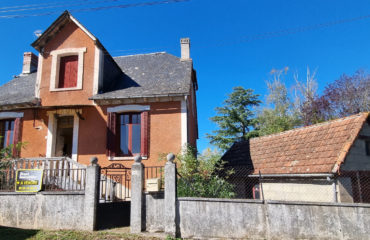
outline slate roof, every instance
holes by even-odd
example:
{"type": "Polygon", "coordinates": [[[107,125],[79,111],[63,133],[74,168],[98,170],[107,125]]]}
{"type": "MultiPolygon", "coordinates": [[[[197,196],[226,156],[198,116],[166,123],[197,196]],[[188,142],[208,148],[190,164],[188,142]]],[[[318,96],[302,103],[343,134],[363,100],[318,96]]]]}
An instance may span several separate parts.
{"type": "MultiPolygon", "coordinates": [[[[116,57],[114,59],[124,73],[124,77],[116,82],[107,92],[95,95],[91,99],[97,100],[108,99],[116,99],[140,97],[167,96],[185,95],[189,93],[192,74],[192,61],[182,61],[177,57],[167,53],[162,52],[160,53],[142,54],[136,55],[116,57]]],[[[0,105],[4,105],[26,103],[35,103],[35,91],[36,73],[17,77],[0,87],[0,105]]]]}
{"type": "Polygon", "coordinates": [[[337,171],[337,165],[339,165],[345,160],[346,156],[364,124],[370,115],[368,112],[355,115],[331,121],[267,136],[249,139],[251,141],[237,142],[224,154],[223,159],[233,166],[244,165],[252,166],[253,174],[258,174],[259,170],[263,174],[293,174],[316,173],[333,173],[337,171]]]}
{"type": "Polygon", "coordinates": [[[5,84],[0,87],[0,105],[9,105],[26,103],[30,104],[34,104],[38,101],[35,97],[35,89],[36,77],[36,73],[30,73],[32,74],[17,77],[5,84]]]}
{"type": "Polygon", "coordinates": [[[192,77],[192,61],[181,61],[180,58],[164,52],[158,52],[160,53],[142,54],[118,57],[114,57],[114,59],[125,75],[122,79],[117,80],[115,85],[110,89],[104,93],[98,94],[90,98],[96,100],[143,97],[164,96],[174,96],[188,94],[190,91],[190,85],[192,77]]]}

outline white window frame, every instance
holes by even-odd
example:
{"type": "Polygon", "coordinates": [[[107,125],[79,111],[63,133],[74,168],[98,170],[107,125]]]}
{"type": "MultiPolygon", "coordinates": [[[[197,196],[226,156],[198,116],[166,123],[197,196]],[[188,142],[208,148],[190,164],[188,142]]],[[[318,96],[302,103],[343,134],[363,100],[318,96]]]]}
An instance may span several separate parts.
{"type": "Polygon", "coordinates": [[[60,91],[77,90],[81,90],[82,88],[83,76],[84,54],[86,51],[86,47],[82,47],[84,48],[71,48],[56,50],[52,51],[50,54],[52,57],[51,73],[50,82],[50,91],[60,91]],[[58,88],[59,79],[60,63],[60,59],[63,57],[68,56],[72,56],[77,54],[78,58],[78,66],[77,81],[77,85],[76,87],[68,88],[58,88]]]}

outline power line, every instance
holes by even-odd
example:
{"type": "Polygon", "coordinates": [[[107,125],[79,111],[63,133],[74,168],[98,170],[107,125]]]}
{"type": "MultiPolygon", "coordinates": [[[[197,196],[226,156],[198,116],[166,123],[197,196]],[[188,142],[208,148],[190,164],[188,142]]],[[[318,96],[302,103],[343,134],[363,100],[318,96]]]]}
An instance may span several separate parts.
{"type": "MultiPolygon", "coordinates": [[[[95,4],[104,3],[122,1],[120,0],[107,0],[99,1],[89,2],[89,0],[83,0],[81,1],[76,1],[72,3],[74,4],[61,4],[60,2],[57,4],[51,4],[47,6],[43,6],[27,7],[15,9],[5,10],[1,10],[1,7],[0,9],[0,13],[15,12],[29,11],[38,10],[48,9],[55,8],[60,8],[73,7],[78,6],[95,4]]],[[[44,5],[46,4],[42,4],[40,5],[44,5]]]]}
{"type": "MultiPolygon", "coordinates": [[[[173,3],[188,2],[192,0],[161,0],[163,1],[142,2],[137,3],[125,4],[109,6],[105,6],[89,8],[84,8],[68,10],[71,12],[83,12],[96,11],[112,9],[121,8],[119,9],[135,7],[150,6],[166,4],[171,3],[173,3]]],[[[51,12],[37,13],[30,14],[16,15],[0,15],[0,19],[22,18],[26,17],[45,16],[57,14],[60,14],[60,11],[49,11],[51,12]]]]}
{"type": "MultiPolygon", "coordinates": [[[[9,9],[19,8],[34,7],[40,6],[51,5],[60,4],[60,2],[50,2],[48,3],[29,4],[23,5],[12,6],[0,7],[0,10],[9,9]]],[[[87,2],[91,0],[81,0],[79,1],[73,1],[76,2],[87,2]]]]}

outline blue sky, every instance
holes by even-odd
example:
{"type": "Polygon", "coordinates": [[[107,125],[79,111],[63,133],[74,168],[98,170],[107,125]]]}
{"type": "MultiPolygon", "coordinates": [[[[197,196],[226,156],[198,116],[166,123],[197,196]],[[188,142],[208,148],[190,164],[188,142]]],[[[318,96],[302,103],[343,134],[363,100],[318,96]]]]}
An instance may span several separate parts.
{"type": "Polygon", "coordinates": [[[191,37],[191,54],[198,77],[199,89],[197,94],[199,131],[198,147],[200,151],[209,146],[205,135],[217,127],[208,119],[215,114],[214,108],[221,105],[227,94],[231,92],[234,86],[241,86],[254,89],[256,93],[261,95],[261,101],[266,93],[265,81],[269,78],[269,71],[274,68],[278,69],[286,66],[290,69],[286,79],[288,85],[293,82],[292,74],[296,72],[303,76],[308,65],[311,69],[317,68],[317,79],[321,91],[326,83],[334,81],[343,73],[351,74],[358,69],[369,69],[370,59],[370,5],[369,1],[319,0],[287,0],[281,1],[257,0],[192,0],[181,2],[137,7],[119,8],[97,11],[73,12],[75,9],[136,3],[151,2],[156,0],[126,0],[106,1],[102,3],[98,0],[63,0],[64,5],[77,4],[82,5],[17,12],[11,12],[3,7],[56,2],[52,0],[45,1],[35,0],[2,0],[0,4],[1,53],[0,64],[0,84],[3,84],[21,72],[23,51],[36,51],[29,45],[35,40],[34,31],[44,30],[66,9],[72,10],[72,14],[99,39],[110,53],[114,56],[163,51],[179,56],[180,52],[179,41],[180,37],[191,37]],[[20,18],[4,18],[5,15],[38,13],[44,13],[55,10],[60,14],[20,18]],[[251,40],[257,35],[277,31],[283,34],[251,40]],[[341,22],[327,26],[311,27],[337,21],[341,22]],[[284,30],[291,30],[295,33],[285,34],[284,30]],[[305,31],[293,31],[301,28],[305,31]]]}

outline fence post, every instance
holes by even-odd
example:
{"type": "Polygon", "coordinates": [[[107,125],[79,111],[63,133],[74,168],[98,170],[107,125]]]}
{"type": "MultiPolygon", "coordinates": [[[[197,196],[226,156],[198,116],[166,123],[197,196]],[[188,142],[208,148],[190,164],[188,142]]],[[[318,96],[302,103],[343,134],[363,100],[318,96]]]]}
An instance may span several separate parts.
{"type": "Polygon", "coordinates": [[[143,227],[142,215],[143,195],[143,188],[144,178],[143,169],[144,171],[143,165],[141,162],[141,156],[136,156],[134,159],[135,163],[132,165],[131,174],[132,174],[131,179],[131,198],[130,221],[130,227],[131,233],[139,233],[142,231],[143,227]]]}
{"type": "Polygon", "coordinates": [[[98,161],[97,157],[92,157],[90,161],[91,163],[86,169],[85,195],[84,210],[84,219],[86,230],[95,230],[96,222],[96,217],[97,207],[99,196],[99,191],[100,171],[100,167],[97,163],[98,161]]]}
{"type": "Polygon", "coordinates": [[[176,235],[176,164],[173,162],[175,158],[174,154],[171,153],[167,155],[167,162],[165,165],[165,208],[164,215],[165,213],[164,220],[165,232],[171,236],[175,237],[176,235]]]}

